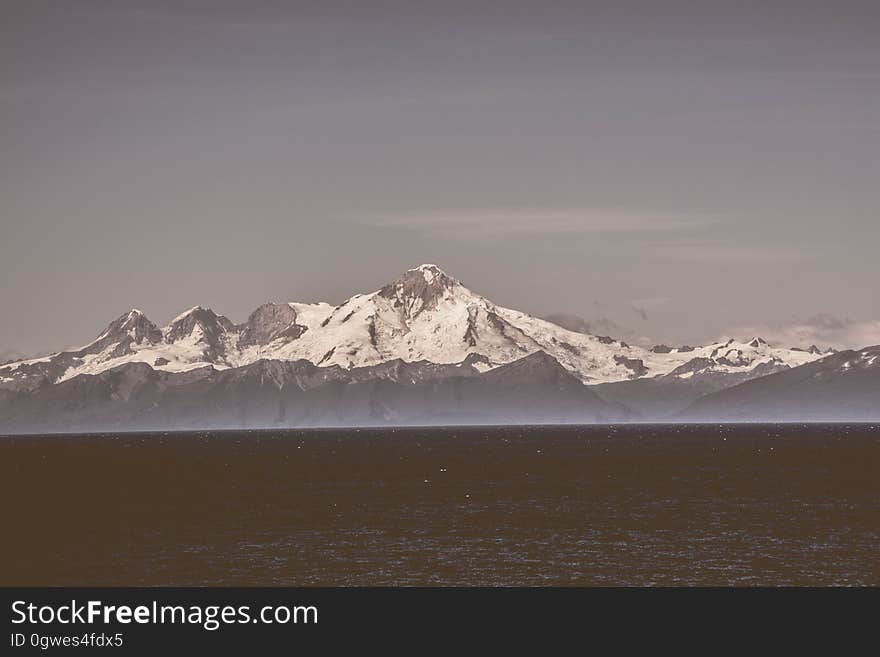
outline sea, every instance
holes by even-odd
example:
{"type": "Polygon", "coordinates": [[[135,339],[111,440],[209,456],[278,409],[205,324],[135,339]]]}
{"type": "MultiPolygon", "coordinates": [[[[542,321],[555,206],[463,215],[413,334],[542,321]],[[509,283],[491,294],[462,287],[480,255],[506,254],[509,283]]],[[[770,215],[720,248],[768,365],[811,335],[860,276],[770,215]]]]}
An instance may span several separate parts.
{"type": "Polygon", "coordinates": [[[212,586],[669,586],[880,585],[880,425],[742,425],[663,425],[460,427],[182,432],[0,437],[0,506],[3,529],[0,550],[0,585],[51,586],[207,585],[212,586]]]}

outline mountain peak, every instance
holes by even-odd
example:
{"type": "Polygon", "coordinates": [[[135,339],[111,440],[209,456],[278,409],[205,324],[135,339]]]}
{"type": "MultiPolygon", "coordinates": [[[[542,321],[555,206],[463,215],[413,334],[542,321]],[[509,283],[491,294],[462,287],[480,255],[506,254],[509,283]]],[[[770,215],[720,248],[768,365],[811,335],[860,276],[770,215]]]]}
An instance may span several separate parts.
{"type": "Polygon", "coordinates": [[[436,277],[451,279],[452,277],[447,274],[444,270],[435,264],[431,263],[425,263],[407,271],[412,272],[421,272],[426,281],[431,282],[436,277]]]}
{"type": "Polygon", "coordinates": [[[397,281],[408,279],[416,279],[420,277],[428,285],[437,285],[449,287],[459,282],[436,264],[429,263],[425,263],[406,271],[397,281]]]}
{"type": "Polygon", "coordinates": [[[194,307],[176,317],[165,330],[166,340],[171,343],[191,335],[196,327],[200,328],[210,342],[214,341],[223,333],[233,329],[231,322],[225,317],[216,314],[212,309],[199,306],[194,307]]]}
{"type": "Polygon", "coordinates": [[[539,350],[517,360],[491,370],[483,375],[487,380],[499,379],[509,383],[519,382],[532,385],[538,383],[546,384],[551,383],[557,387],[573,387],[580,388],[584,385],[555,358],[543,350],[539,350]]]}
{"type": "Polygon", "coordinates": [[[145,321],[149,321],[141,310],[133,308],[128,311],[117,318],[111,325],[123,329],[134,326],[145,321]]]}
{"type": "Polygon", "coordinates": [[[193,315],[204,315],[207,313],[213,314],[213,311],[205,308],[200,305],[196,305],[180,314],[171,321],[170,326],[177,324],[189,317],[193,315]]]}
{"type": "Polygon", "coordinates": [[[146,316],[143,312],[136,308],[132,309],[118,317],[109,324],[102,334],[91,343],[82,348],[78,353],[97,353],[114,344],[119,345],[120,352],[125,352],[127,344],[158,343],[162,338],[161,332],[146,316]]]}
{"type": "Polygon", "coordinates": [[[379,291],[379,295],[393,301],[395,305],[399,306],[409,315],[414,317],[423,310],[436,307],[439,300],[459,283],[440,268],[433,264],[423,264],[407,271],[395,281],[385,286],[379,291]]]}
{"type": "Polygon", "coordinates": [[[120,316],[109,325],[106,333],[115,333],[121,331],[133,330],[136,332],[143,330],[145,334],[154,331],[155,327],[141,310],[134,308],[120,316]]]}

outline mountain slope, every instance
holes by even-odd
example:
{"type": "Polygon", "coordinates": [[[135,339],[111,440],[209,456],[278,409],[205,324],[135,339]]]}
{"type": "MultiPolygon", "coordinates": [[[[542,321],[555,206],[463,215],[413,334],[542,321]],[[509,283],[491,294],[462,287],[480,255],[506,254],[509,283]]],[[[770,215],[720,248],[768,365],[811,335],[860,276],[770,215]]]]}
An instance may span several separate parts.
{"type": "Polygon", "coordinates": [[[0,391],[0,433],[229,428],[426,424],[437,423],[452,424],[619,421],[629,417],[625,408],[604,402],[547,354],[540,352],[482,374],[469,365],[441,365],[430,363],[408,363],[398,360],[363,368],[319,367],[307,361],[280,361],[262,360],[237,368],[218,370],[210,366],[179,373],[157,370],[144,363],[127,363],[94,375],[84,375],[26,392],[0,391]]]}
{"type": "Polygon", "coordinates": [[[843,351],[814,362],[744,383],[699,399],[680,414],[679,419],[712,421],[880,421],[880,345],[856,351],[843,351]]]}
{"type": "Polygon", "coordinates": [[[678,372],[647,378],[601,384],[593,388],[603,399],[625,405],[643,420],[665,421],[682,411],[699,398],[734,386],[740,383],[789,369],[787,364],[773,361],[763,362],[752,368],[739,371],[719,371],[710,359],[701,358],[680,368],[678,372]]]}

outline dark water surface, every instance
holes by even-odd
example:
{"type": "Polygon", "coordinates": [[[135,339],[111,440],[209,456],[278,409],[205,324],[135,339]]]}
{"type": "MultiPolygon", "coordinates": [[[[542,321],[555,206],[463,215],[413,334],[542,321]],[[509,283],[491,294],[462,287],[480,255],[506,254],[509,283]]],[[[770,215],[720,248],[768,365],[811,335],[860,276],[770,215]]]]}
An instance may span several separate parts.
{"type": "Polygon", "coordinates": [[[880,426],[646,426],[287,431],[0,438],[0,506],[3,525],[0,585],[372,585],[869,584],[880,585],[880,426]]]}

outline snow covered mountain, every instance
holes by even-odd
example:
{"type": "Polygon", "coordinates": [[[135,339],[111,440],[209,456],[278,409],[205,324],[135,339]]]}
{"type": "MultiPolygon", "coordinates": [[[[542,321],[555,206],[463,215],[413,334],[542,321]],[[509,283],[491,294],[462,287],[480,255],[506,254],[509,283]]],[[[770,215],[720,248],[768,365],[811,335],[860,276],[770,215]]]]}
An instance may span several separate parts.
{"type": "Polygon", "coordinates": [[[797,368],[755,379],[700,398],[679,415],[678,419],[705,421],[847,421],[880,421],[880,345],[856,351],[843,351],[797,368]]]}
{"type": "Polygon", "coordinates": [[[745,343],[732,340],[699,347],[657,347],[646,349],[611,338],[568,330],[552,322],[501,306],[474,292],[435,265],[425,264],[410,270],[381,289],[367,294],[357,294],[341,304],[266,303],[255,310],[245,322],[238,325],[209,309],[197,306],[183,313],[161,330],[136,308],[117,318],[92,342],[82,348],[0,366],[0,389],[25,390],[66,381],[82,374],[97,374],[127,363],[144,363],[161,372],[183,372],[208,366],[216,370],[242,367],[261,360],[306,361],[320,367],[360,368],[395,361],[469,365],[481,373],[543,351],[585,384],[611,383],[664,376],[684,380],[707,375],[758,375],[811,362],[823,356],[817,352],[773,347],[758,337],[745,343]]]}

